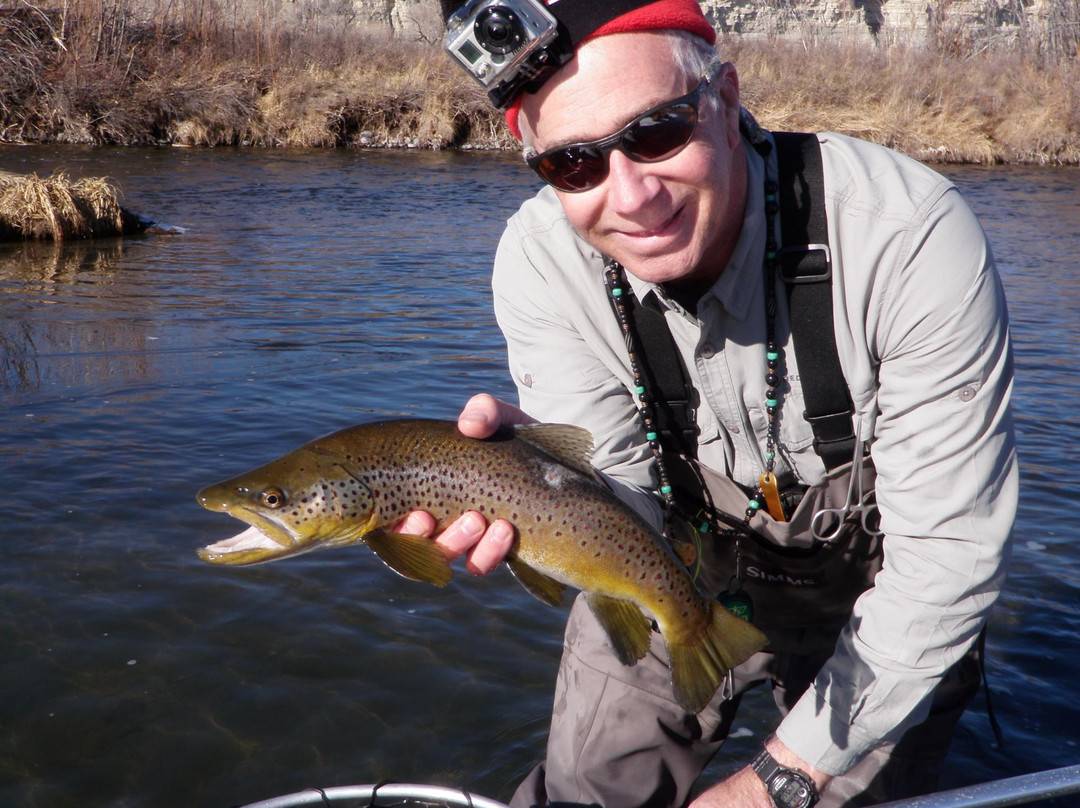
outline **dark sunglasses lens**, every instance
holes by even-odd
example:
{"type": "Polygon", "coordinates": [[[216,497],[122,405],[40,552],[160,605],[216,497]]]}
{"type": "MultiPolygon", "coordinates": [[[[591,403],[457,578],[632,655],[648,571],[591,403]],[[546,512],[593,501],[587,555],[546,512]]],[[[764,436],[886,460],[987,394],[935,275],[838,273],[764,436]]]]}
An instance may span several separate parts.
{"type": "Polygon", "coordinates": [[[668,107],[642,118],[626,131],[623,136],[623,148],[632,159],[648,162],[662,160],[674,151],[687,145],[692,137],[696,124],[696,110],[692,104],[686,103],[668,107]]]}
{"type": "Polygon", "coordinates": [[[600,184],[607,174],[605,155],[597,148],[576,146],[554,152],[543,157],[538,164],[536,169],[541,178],[558,189],[566,191],[583,191],[600,184]]]}

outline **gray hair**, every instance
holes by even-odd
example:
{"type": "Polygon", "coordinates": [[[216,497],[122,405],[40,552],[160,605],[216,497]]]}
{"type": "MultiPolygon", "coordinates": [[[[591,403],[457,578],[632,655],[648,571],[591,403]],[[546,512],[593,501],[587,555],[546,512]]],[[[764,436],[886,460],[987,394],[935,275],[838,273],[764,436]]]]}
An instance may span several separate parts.
{"type": "MultiPolygon", "coordinates": [[[[670,45],[673,62],[690,80],[701,77],[709,66],[719,59],[715,48],[699,36],[687,31],[667,29],[652,32],[667,39],[670,45]]],[[[702,104],[713,113],[720,108],[719,96],[713,92],[702,93],[702,104]]],[[[536,153],[531,143],[531,138],[525,127],[521,127],[523,142],[523,155],[527,157],[536,153]]]]}

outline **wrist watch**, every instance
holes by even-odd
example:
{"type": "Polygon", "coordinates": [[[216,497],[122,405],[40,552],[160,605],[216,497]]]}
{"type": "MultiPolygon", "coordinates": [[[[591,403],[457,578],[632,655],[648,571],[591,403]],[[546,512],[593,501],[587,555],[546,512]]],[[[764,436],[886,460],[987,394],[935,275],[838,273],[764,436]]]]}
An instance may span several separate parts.
{"type": "Polygon", "coordinates": [[[809,808],[817,802],[819,797],[813,780],[802,771],[781,766],[766,749],[762,749],[753,761],[751,767],[764,783],[773,805],[777,808],[809,808]]]}

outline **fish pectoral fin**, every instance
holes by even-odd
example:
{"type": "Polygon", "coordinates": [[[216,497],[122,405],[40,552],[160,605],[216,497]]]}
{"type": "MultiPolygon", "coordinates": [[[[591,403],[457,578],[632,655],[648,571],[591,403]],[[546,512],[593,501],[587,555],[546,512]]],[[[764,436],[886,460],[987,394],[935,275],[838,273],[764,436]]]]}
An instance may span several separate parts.
{"type": "Polygon", "coordinates": [[[537,571],[528,565],[515,554],[507,556],[506,562],[513,575],[529,593],[541,601],[552,606],[561,606],[563,602],[566,586],[558,581],[537,571]]]}
{"type": "Polygon", "coordinates": [[[730,669],[742,663],[765,646],[767,639],[763,633],[749,622],[731,613],[720,602],[709,603],[710,611],[706,625],[688,643],[669,642],[668,646],[675,696],[680,705],[692,712],[699,712],[708,704],[730,669]]]}
{"type": "Polygon", "coordinates": [[[618,659],[625,665],[632,665],[645,656],[649,649],[651,641],[651,622],[633,602],[593,593],[586,593],[585,598],[593,613],[607,634],[618,659]]]}
{"type": "Polygon", "coordinates": [[[449,562],[441,550],[432,540],[422,536],[393,533],[376,530],[364,535],[363,540],[371,549],[391,570],[408,579],[429,583],[442,587],[446,586],[452,578],[452,570],[449,562]]]}

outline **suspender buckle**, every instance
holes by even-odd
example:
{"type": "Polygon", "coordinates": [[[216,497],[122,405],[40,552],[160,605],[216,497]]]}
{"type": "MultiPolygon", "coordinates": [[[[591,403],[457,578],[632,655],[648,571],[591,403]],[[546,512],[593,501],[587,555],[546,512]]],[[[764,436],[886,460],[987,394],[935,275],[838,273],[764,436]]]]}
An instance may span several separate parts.
{"type": "Polygon", "coordinates": [[[812,243],[803,245],[794,245],[781,248],[779,252],[780,276],[783,281],[790,284],[797,284],[823,282],[831,280],[831,251],[828,244],[812,243]]]}
{"type": "Polygon", "coordinates": [[[853,455],[857,438],[852,427],[851,411],[846,411],[811,417],[807,412],[803,415],[811,425],[815,436],[813,442],[814,451],[823,459],[828,469],[834,469],[850,459],[853,455]]]}
{"type": "Polygon", "coordinates": [[[821,444],[828,444],[854,439],[854,431],[852,425],[852,411],[846,411],[813,416],[804,411],[804,417],[811,425],[815,434],[815,442],[821,444]]]}

